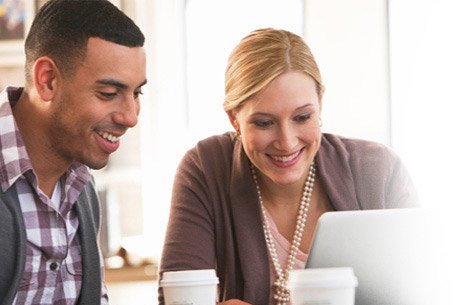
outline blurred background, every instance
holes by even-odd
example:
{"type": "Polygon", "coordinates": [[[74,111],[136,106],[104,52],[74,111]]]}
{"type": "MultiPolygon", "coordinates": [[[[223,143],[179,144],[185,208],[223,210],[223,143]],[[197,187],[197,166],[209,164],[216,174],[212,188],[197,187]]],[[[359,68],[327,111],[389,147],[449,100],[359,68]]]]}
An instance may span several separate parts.
{"type": "MultiPolygon", "coordinates": [[[[200,139],[232,129],[222,107],[224,96],[224,70],[229,53],[240,40],[251,31],[263,27],[283,28],[302,35],[311,48],[321,69],[326,91],[323,100],[323,131],[380,142],[393,148],[407,166],[418,190],[422,205],[456,214],[455,201],[452,190],[456,185],[453,175],[456,171],[456,146],[454,142],[456,99],[454,87],[456,64],[456,18],[456,2],[451,0],[178,0],[112,0],[115,4],[136,21],[145,34],[148,60],[148,84],[144,88],[139,125],[123,137],[120,150],[114,154],[105,169],[94,172],[104,208],[103,228],[101,240],[107,268],[106,275],[112,304],[130,304],[133,295],[137,304],[156,304],[156,272],[166,227],[174,172],[182,155],[200,139]]],[[[23,86],[23,40],[35,12],[46,1],[20,0],[0,0],[0,90],[8,85],[23,86]]]]}

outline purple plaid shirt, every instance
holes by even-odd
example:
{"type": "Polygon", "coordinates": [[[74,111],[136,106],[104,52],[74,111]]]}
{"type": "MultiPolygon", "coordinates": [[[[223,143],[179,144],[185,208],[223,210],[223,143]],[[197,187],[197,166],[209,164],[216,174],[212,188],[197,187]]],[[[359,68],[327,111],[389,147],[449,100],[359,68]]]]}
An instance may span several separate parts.
{"type": "MultiPolygon", "coordinates": [[[[38,188],[37,179],[28,156],[21,136],[14,119],[11,108],[18,102],[22,89],[8,88],[0,94],[0,138],[1,142],[0,171],[7,175],[1,175],[0,184],[4,192],[11,187],[16,187],[25,223],[27,238],[25,269],[21,283],[14,300],[13,304],[54,304],[59,305],[76,304],[81,288],[82,274],[81,251],[77,231],[79,223],[74,205],[79,195],[91,176],[88,168],[84,165],[75,162],[61,179],[54,189],[53,195],[49,198],[38,188]]],[[[106,288],[103,283],[102,288],[101,304],[108,304],[106,288]]]]}

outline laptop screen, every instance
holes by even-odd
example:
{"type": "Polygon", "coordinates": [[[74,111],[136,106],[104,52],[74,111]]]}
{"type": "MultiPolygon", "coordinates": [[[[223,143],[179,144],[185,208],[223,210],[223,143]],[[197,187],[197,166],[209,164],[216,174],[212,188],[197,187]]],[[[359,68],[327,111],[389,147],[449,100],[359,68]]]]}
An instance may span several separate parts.
{"type": "Polygon", "coordinates": [[[321,216],[317,225],[307,263],[305,268],[342,267],[352,267],[359,283],[356,289],[355,305],[413,305],[456,304],[456,297],[451,293],[455,286],[456,270],[454,260],[456,253],[454,245],[456,238],[450,234],[452,222],[442,213],[422,208],[412,208],[408,209],[396,209],[328,212],[321,216]]]}

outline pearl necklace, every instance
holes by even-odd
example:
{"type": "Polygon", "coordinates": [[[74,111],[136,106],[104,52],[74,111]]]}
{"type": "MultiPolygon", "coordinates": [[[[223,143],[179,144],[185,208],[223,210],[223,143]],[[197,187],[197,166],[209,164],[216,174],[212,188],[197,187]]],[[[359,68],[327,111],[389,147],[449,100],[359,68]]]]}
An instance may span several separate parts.
{"type": "Polygon", "coordinates": [[[308,175],[303,190],[303,194],[300,202],[295,231],[293,237],[290,252],[288,257],[286,269],[282,270],[279,261],[274,241],[270,230],[262,197],[255,169],[252,164],[251,167],[252,176],[255,183],[263,218],[263,228],[267,246],[277,275],[277,279],[274,283],[274,299],[277,305],[286,305],[290,300],[290,292],[287,286],[287,284],[289,273],[293,268],[295,260],[301,241],[306,221],[315,179],[315,174],[316,170],[313,161],[310,166],[308,175]]]}

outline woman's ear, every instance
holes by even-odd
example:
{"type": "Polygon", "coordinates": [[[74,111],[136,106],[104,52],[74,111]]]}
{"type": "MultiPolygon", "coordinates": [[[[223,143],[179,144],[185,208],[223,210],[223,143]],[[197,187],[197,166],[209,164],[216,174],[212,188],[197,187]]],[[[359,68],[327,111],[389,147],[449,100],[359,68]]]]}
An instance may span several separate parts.
{"type": "Polygon", "coordinates": [[[52,100],[56,93],[57,85],[57,80],[59,73],[58,69],[54,61],[50,57],[44,56],[37,59],[34,64],[33,69],[33,81],[36,91],[43,101],[48,101],[52,100]]]}
{"type": "Polygon", "coordinates": [[[238,135],[240,135],[240,127],[238,122],[236,118],[236,114],[232,110],[226,112],[229,118],[231,124],[235,130],[238,135]]]}

